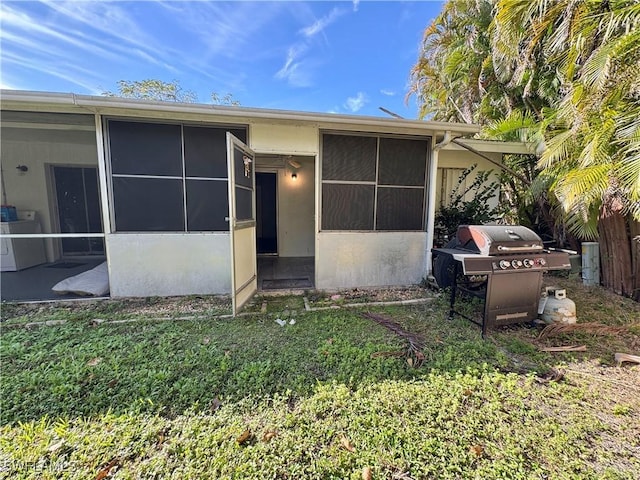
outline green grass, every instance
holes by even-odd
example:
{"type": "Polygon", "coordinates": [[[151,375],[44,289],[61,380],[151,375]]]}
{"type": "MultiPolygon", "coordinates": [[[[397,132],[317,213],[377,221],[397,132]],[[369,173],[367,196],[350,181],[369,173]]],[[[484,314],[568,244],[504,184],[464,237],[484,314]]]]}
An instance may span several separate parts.
{"type": "MultiPolygon", "coordinates": [[[[640,478],[640,399],[633,370],[596,365],[609,342],[617,348],[623,340],[600,337],[599,350],[593,354],[547,354],[537,351],[535,331],[520,326],[494,333],[484,342],[477,327],[459,318],[448,320],[445,297],[426,305],[374,309],[425,338],[425,364],[412,369],[403,358],[375,354],[401,351],[405,345],[397,336],[353,310],[295,313],[296,324],[282,327],[273,321],[285,310],[297,307],[299,300],[283,297],[262,315],[225,320],[207,319],[150,321],[125,302],[111,307],[101,318],[141,318],[136,322],[94,324],[95,308],[90,314],[50,307],[17,317],[22,321],[67,318],[67,324],[51,327],[3,327],[1,341],[0,478],[230,478],[362,478],[362,468],[370,467],[374,478],[480,478],[484,479],[575,478],[640,478]],[[565,381],[544,383],[535,376],[561,364],[567,371],[565,381]],[[239,444],[238,437],[248,430],[251,438],[239,444]]],[[[169,310],[167,317],[181,316],[169,310]]],[[[608,303],[607,313],[617,306],[608,303]]]]}

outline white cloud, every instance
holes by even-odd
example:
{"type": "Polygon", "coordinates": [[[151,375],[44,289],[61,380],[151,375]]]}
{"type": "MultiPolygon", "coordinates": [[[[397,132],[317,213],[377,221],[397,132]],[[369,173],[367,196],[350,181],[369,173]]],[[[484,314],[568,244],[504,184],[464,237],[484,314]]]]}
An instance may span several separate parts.
{"type": "Polygon", "coordinates": [[[309,71],[304,69],[303,66],[306,62],[297,59],[309,49],[307,44],[300,43],[290,47],[287,53],[287,57],[283,66],[275,75],[276,78],[281,79],[286,79],[289,85],[296,87],[306,87],[312,84],[309,71]]]}
{"type": "Polygon", "coordinates": [[[389,90],[385,89],[382,89],[381,88],[380,93],[386,96],[395,96],[397,92],[389,90]]]}
{"type": "Polygon", "coordinates": [[[366,95],[362,92],[358,92],[355,97],[348,97],[344,105],[346,109],[347,109],[353,113],[355,113],[362,109],[367,102],[368,104],[368,99],[366,95]]]}
{"type": "Polygon", "coordinates": [[[300,30],[300,31],[304,36],[309,38],[323,32],[325,28],[335,21],[338,17],[344,13],[343,9],[333,8],[329,13],[329,14],[316,21],[311,25],[300,30]]]}
{"type": "Polygon", "coordinates": [[[91,71],[76,66],[63,63],[59,63],[54,65],[49,65],[19,56],[16,56],[3,52],[3,63],[11,64],[55,77],[79,86],[85,89],[91,94],[99,94],[102,92],[95,87],[98,78],[91,71]]]}
{"type": "Polygon", "coordinates": [[[358,11],[360,0],[354,0],[352,1],[353,7],[353,11],[356,12],[358,11]]]}
{"type": "Polygon", "coordinates": [[[299,30],[298,33],[304,37],[303,41],[295,44],[288,49],[286,58],[283,66],[274,76],[279,79],[286,79],[289,85],[297,87],[306,87],[312,85],[312,75],[313,65],[320,62],[308,59],[302,60],[303,55],[310,50],[313,38],[320,34],[324,35],[324,30],[338,18],[346,12],[342,9],[334,7],[328,14],[317,20],[310,25],[299,30]]]}
{"type": "Polygon", "coordinates": [[[102,57],[115,57],[117,56],[108,50],[104,49],[71,34],[63,34],[39,22],[23,12],[19,12],[11,9],[5,5],[2,10],[2,14],[3,32],[0,34],[3,40],[9,40],[16,44],[39,50],[46,53],[50,53],[50,43],[54,40],[60,41],[102,57]],[[19,34],[12,34],[11,29],[17,30],[19,34]]]}
{"type": "Polygon", "coordinates": [[[4,78],[0,80],[0,89],[15,90],[24,90],[24,88],[20,87],[15,84],[8,82],[7,82],[5,78],[4,78]]]}

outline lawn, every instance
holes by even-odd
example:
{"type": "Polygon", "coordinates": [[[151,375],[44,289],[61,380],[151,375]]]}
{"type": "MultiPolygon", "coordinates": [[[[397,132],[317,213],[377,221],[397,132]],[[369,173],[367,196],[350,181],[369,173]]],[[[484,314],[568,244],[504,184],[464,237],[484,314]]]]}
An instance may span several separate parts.
{"type": "MultiPolygon", "coordinates": [[[[0,437],[0,478],[239,478],[395,479],[452,478],[507,479],[640,478],[640,368],[631,364],[615,365],[614,352],[640,353],[640,305],[595,288],[586,288],[568,278],[554,278],[577,303],[579,322],[601,322],[619,328],[606,332],[577,332],[541,339],[539,329],[519,325],[494,332],[482,341],[478,327],[462,319],[447,319],[448,304],[442,295],[425,304],[378,306],[307,311],[300,297],[259,298],[253,314],[234,319],[219,316],[228,310],[228,300],[214,297],[95,302],[53,306],[2,305],[0,437]],[[362,315],[368,311],[423,339],[420,362],[407,354],[406,338],[362,315]],[[586,352],[541,353],[541,346],[586,345],[586,352]],[[40,327],[35,322],[60,322],[40,327]]],[[[465,306],[470,312],[478,308],[473,302],[465,306]]]]}

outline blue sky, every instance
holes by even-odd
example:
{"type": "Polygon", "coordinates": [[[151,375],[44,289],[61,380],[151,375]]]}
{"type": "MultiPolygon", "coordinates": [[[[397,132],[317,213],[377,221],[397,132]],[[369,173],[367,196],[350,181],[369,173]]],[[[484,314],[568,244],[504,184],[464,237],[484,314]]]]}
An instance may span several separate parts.
{"type": "Polygon", "coordinates": [[[179,80],[182,87],[195,92],[200,103],[210,103],[211,92],[230,93],[242,106],[348,114],[388,116],[377,108],[382,106],[407,118],[417,118],[416,97],[406,100],[410,71],[417,59],[423,31],[440,11],[443,2],[410,2],[390,1],[310,2],[114,1],[1,1],[0,5],[0,82],[3,88],[88,94],[99,94],[106,90],[117,90],[117,80],[160,79],[166,81],[179,80]]]}

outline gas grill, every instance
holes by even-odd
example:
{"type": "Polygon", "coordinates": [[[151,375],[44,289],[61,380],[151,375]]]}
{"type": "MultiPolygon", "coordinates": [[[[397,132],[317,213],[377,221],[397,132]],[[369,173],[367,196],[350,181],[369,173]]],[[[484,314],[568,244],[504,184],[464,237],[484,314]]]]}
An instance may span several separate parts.
{"type": "Polygon", "coordinates": [[[571,268],[569,254],[565,251],[546,248],[538,235],[524,226],[510,225],[460,225],[456,237],[443,248],[433,248],[433,273],[440,288],[451,287],[450,306],[450,317],[457,314],[481,326],[483,338],[488,328],[492,327],[532,321],[537,317],[538,306],[541,290],[543,273],[552,270],[565,270],[571,268]],[[459,292],[470,294],[484,299],[484,310],[481,323],[455,310],[455,300],[459,292]]]}

